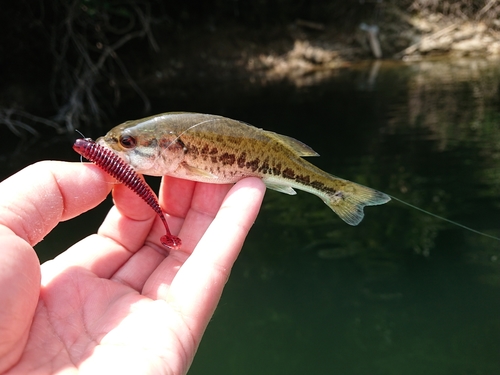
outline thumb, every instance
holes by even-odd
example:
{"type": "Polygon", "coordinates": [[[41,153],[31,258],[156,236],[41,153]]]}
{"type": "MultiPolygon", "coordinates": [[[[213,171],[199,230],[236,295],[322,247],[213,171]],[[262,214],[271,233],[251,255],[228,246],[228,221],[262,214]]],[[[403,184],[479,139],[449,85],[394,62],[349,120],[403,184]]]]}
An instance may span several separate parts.
{"type": "Polygon", "coordinates": [[[32,246],[38,242],[60,222],[75,216],[93,207],[105,199],[112,186],[110,178],[94,166],[79,163],[41,162],[28,167],[0,183],[0,265],[0,373],[2,373],[18,361],[25,347],[32,321],[38,301],[40,289],[40,265],[36,254],[32,246]]]}

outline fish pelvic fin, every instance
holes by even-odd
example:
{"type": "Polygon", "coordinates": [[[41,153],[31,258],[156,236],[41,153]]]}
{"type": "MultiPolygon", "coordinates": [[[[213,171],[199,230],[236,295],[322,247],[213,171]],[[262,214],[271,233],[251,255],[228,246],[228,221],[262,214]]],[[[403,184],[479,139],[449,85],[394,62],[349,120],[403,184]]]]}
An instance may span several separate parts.
{"type": "Polygon", "coordinates": [[[361,222],[364,216],[363,207],[384,204],[392,199],[388,195],[376,190],[349,181],[344,180],[345,184],[342,188],[332,193],[327,194],[327,199],[322,198],[327,205],[343,220],[350,225],[356,226],[361,222]]]}

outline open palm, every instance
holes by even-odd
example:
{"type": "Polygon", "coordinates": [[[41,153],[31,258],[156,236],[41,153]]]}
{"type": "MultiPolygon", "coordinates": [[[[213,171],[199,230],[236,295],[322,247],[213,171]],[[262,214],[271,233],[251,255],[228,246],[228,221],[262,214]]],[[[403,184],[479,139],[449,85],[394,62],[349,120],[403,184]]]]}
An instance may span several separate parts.
{"type": "Polygon", "coordinates": [[[56,258],[40,266],[32,246],[38,242],[60,221],[74,217],[100,203],[112,187],[110,177],[92,165],[75,163],[45,162],[33,165],[0,184],[0,230],[2,263],[0,267],[0,373],[26,373],[155,374],[186,374],[206,326],[220,298],[224,285],[245,238],[258,212],[265,188],[259,178],[244,179],[234,186],[204,184],[164,177],[159,195],[162,207],[166,210],[171,231],[183,240],[182,248],[168,253],[159,241],[164,229],[156,214],[138,197],[122,185],[114,185],[113,194],[115,204],[97,233],[79,242],[56,258]]]}

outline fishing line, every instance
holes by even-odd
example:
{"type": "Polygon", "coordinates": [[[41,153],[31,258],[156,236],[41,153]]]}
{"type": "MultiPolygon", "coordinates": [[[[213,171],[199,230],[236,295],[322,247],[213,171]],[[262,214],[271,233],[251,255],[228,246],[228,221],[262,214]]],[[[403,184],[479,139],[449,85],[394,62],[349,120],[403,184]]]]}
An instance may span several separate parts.
{"type": "MultiPolygon", "coordinates": [[[[90,138],[86,138],[83,133],[78,130],[79,129],[74,129],[75,131],[76,132],[81,135],[83,139],[87,140],[91,140],[90,138]]],[[[117,183],[112,183],[102,179],[100,180],[108,184],[115,185],[119,182],[116,178],[117,183]]],[[[81,163],[85,162],[83,160],[84,158],[82,154],[80,154],[80,161],[81,163]]]]}
{"type": "MultiPolygon", "coordinates": [[[[179,135],[175,135],[175,139],[167,146],[167,149],[174,143],[181,139],[179,138],[182,136],[192,129],[201,125],[209,122],[218,121],[226,118],[219,118],[221,117],[218,118],[205,120],[195,124],[189,127],[185,130],[180,133],[179,135]]],[[[233,120],[242,123],[246,125],[254,127],[254,126],[241,121],[233,120]]]]}
{"type": "MultiPolygon", "coordinates": [[[[84,138],[86,138],[82,132],[81,132],[77,129],[75,129],[75,133],[76,132],[82,136],[82,138],[86,139],[84,138]]],[[[83,163],[83,157],[80,153],[80,162],[83,163]]]]}
{"type": "MultiPolygon", "coordinates": [[[[500,241],[500,237],[493,236],[459,223],[428,211],[409,203],[398,198],[394,196],[387,194],[390,198],[409,207],[428,215],[437,219],[447,222],[451,224],[469,231],[495,240],[500,241]]],[[[190,126],[185,130],[178,135],[172,132],[175,137],[171,143],[166,147],[167,149],[173,144],[180,140],[181,137],[189,131],[199,126],[207,123],[216,121],[221,120],[218,118],[212,118],[197,123],[190,126]]],[[[84,139],[85,137],[79,130],[75,129],[84,139]]],[[[81,159],[82,161],[82,155],[81,159]]]]}
{"type": "Polygon", "coordinates": [[[500,241],[500,238],[495,236],[491,235],[485,233],[459,223],[454,221],[438,215],[423,209],[409,203],[391,195],[387,194],[390,198],[403,204],[407,206],[417,210],[428,215],[444,221],[472,232],[481,235],[495,240],[500,241]]]}
{"type": "Polygon", "coordinates": [[[208,120],[202,121],[193,125],[189,127],[185,130],[180,133],[179,135],[175,135],[175,139],[166,147],[168,149],[171,145],[181,139],[179,138],[190,130],[196,127],[205,123],[212,122],[212,121],[221,120],[219,119],[210,119],[208,120]]]}
{"type": "MultiPolygon", "coordinates": [[[[421,212],[430,216],[449,223],[456,226],[477,234],[499,241],[500,241],[500,237],[497,237],[477,230],[467,226],[433,213],[416,206],[400,199],[394,196],[387,194],[390,198],[409,207],[421,212]]],[[[206,123],[215,121],[219,120],[218,118],[216,119],[209,119],[195,124],[191,126],[176,136],[174,140],[170,144],[167,148],[174,143],[179,140],[181,136],[194,128],[206,123]]]]}

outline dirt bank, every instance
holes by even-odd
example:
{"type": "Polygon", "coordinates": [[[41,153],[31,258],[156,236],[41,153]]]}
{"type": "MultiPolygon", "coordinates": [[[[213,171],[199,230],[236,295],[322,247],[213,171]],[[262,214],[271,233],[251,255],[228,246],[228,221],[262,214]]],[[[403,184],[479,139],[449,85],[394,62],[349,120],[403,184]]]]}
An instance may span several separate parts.
{"type": "Polygon", "coordinates": [[[354,27],[340,29],[335,25],[308,20],[297,19],[286,27],[249,30],[245,28],[232,25],[209,29],[192,29],[179,34],[162,44],[158,55],[152,56],[153,62],[143,73],[143,83],[174,82],[200,80],[229,80],[244,78],[261,84],[285,79],[301,86],[314,75],[314,80],[333,74],[340,67],[344,67],[363,60],[376,59],[366,27],[377,27],[376,39],[380,49],[379,58],[412,61],[439,56],[463,57],[470,56],[500,56],[500,21],[483,21],[480,16],[473,19],[426,10],[417,13],[405,12],[395,6],[385,6],[381,21],[367,25],[362,23],[354,27]]]}

